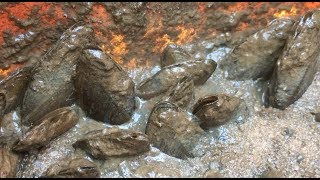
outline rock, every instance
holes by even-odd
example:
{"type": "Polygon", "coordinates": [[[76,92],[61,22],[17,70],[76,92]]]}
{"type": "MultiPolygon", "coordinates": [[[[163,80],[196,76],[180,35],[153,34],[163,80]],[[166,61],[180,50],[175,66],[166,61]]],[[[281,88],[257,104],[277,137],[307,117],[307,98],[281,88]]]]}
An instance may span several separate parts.
{"type": "Polygon", "coordinates": [[[33,124],[40,124],[40,119],[46,114],[56,109],[66,106],[71,105],[72,101],[72,96],[74,92],[74,88],[72,78],[75,74],[75,66],[84,48],[91,45],[90,44],[93,40],[93,29],[88,26],[73,26],[63,33],[58,42],[42,57],[40,66],[37,68],[32,80],[27,89],[23,101],[21,114],[22,116],[22,124],[29,126],[33,124]]]}
{"type": "Polygon", "coordinates": [[[32,149],[37,149],[48,144],[52,140],[66,132],[71,128],[77,124],[79,118],[75,111],[70,107],[66,107],[57,109],[49,113],[41,119],[41,123],[30,128],[30,130],[23,136],[21,140],[16,142],[13,147],[13,151],[22,152],[29,151],[32,149]]]}
{"type": "Polygon", "coordinates": [[[294,20],[287,18],[283,18],[279,19],[276,19],[270,22],[270,24],[265,28],[248,37],[245,42],[235,47],[224,61],[221,62],[220,67],[228,72],[228,79],[237,80],[257,79],[258,78],[265,77],[271,74],[273,70],[276,65],[277,60],[280,55],[288,37],[293,33],[294,20]]]}
{"type": "Polygon", "coordinates": [[[160,102],[155,105],[149,117],[146,129],[146,133],[148,136],[152,145],[168,155],[178,158],[183,159],[191,158],[195,157],[192,151],[195,147],[196,143],[199,139],[205,132],[194,122],[196,118],[190,114],[173,103],[164,101],[165,102],[160,102]]]}
{"type": "Polygon", "coordinates": [[[296,27],[294,35],[289,37],[282,54],[278,60],[277,65],[272,75],[266,94],[266,103],[270,103],[273,108],[284,109],[300,98],[304,93],[312,82],[317,71],[320,43],[320,10],[314,10],[308,12],[296,23],[296,27]]]}
{"type": "Polygon", "coordinates": [[[92,162],[86,159],[82,158],[66,158],[54,164],[49,167],[45,174],[45,177],[52,178],[96,178],[100,177],[100,171],[96,165],[92,162]]]}
{"type": "Polygon", "coordinates": [[[216,68],[216,63],[212,60],[206,60],[201,60],[189,61],[177,64],[171,65],[161,69],[161,70],[151,77],[143,81],[138,85],[137,90],[137,95],[144,99],[149,99],[167,92],[171,87],[176,85],[181,79],[187,76],[192,78],[194,82],[194,85],[203,85],[212,74],[216,68]]]}
{"type": "Polygon", "coordinates": [[[96,120],[118,125],[126,122],[130,120],[135,108],[135,103],[134,84],[132,80],[128,75],[116,62],[111,59],[111,57],[99,49],[85,49],[76,70],[77,74],[75,85],[77,93],[77,97],[80,107],[84,109],[89,116],[96,120]]]}
{"type": "Polygon", "coordinates": [[[10,150],[2,147],[0,147],[0,178],[15,178],[16,176],[17,167],[19,162],[19,155],[18,155],[14,153],[10,150]]]}
{"type": "Polygon", "coordinates": [[[171,43],[167,45],[163,52],[160,61],[162,69],[163,67],[178,63],[181,63],[187,61],[192,60],[192,59],[191,55],[179,46],[171,43]]]}
{"type": "Polygon", "coordinates": [[[87,133],[84,138],[81,139],[74,143],[73,146],[75,148],[80,148],[89,154],[98,159],[107,159],[111,157],[122,157],[138,155],[146,152],[150,150],[150,144],[148,138],[145,134],[138,132],[116,128],[111,128],[109,129],[97,130],[87,133]]]}
{"type": "Polygon", "coordinates": [[[217,126],[225,124],[235,116],[240,105],[241,101],[239,98],[230,96],[225,94],[216,94],[214,95],[210,95],[202,98],[198,100],[198,102],[194,105],[192,113],[199,118],[199,120],[201,128],[206,129],[217,126]]]}

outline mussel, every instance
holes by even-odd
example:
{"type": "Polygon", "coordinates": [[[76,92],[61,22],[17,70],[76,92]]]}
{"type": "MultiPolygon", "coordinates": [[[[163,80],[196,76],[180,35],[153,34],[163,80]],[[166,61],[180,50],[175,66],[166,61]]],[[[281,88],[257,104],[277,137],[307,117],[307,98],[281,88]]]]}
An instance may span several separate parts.
{"type": "Polygon", "coordinates": [[[170,65],[187,61],[190,61],[192,57],[191,56],[191,55],[179,46],[175,44],[171,43],[167,45],[162,54],[160,62],[161,63],[161,67],[169,66],[170,65]]]}
{"type": "Polygon", "coordinates": [[[96,178],[100,177],[100,171],[96,165],[92,162],[86,159],[82,158],[66,158],[50,166],[46,172],[45,173],[44,177],[51,178],[96,178]]]}
{"type": "Polygon", "coordinates": [[[46,114],[58,108],[70,105],[73,101],[74,88],[72,79],[75,74],[75,67],[78,60],[83,49],[88,46],[92,46],[93,40],[93,30],[90,26],[84,25],[79,26],[74,26],[64,32],[56,44],[42,57],[40,66],[37,68],[32,80],[27,89],[23,101],[21,114],[22,116],[22,123],[28,126],[41,123],[39,120],[46,114]]]}
{"type": "Polygon", "coordinates": [[[97,130],[87,133],[84,138],[81,139],[74,143],[73,146],[75,148],[80,148],[89,154],[98,159],[107,159],[111,157],[123,157],[137,155],[144,153],[150,150],[150,144],[148,138],[145,134],[138,132],[123,129],[115,128],[111,128],[109,129],[97,130]]]}
{"type": "Polygon", "coordinates": [[[207,59],[205,60],[201,60],[189,61],[185,62],[164,67],[161,70],[151,77],[143,81],[138,85],[137,90],[137,95],[144,99],[149,99],[162,94],[166,93],[169,89],[177,84],[181,78],[186,77],[190,77],[194,80],[194,85],[203,85],[212,74],[216,68],[217,65],[215,61],[207,59]]]}
{"type": "Polygon", "coordinates": [[[20,159],[19,155],[6,148],[2,147],[0,147],[0,178],[15,178],[18,166],[19,161],[20,159]]]}
{"type": "Polygon", "coordinates": [[[52,140],[61,135],[77,124],[79,118],[75,110],[71,107],[63,107],[65,108],[60,108],[53,111],[44,116],[41,120],[41,123],[30,128],[30,129],[22,138],[14,144],[13,149],[14,151],[21,152],[29,151],[32,149],[37,149],[48,144],[52,140]]]}
{"type": "Polygon", "coordinates": [[[202,98],[198,100],[198,102],[194,105],[193,110],[193,114],[198,117],[200,124],[201,128],[206,129],[224,124],[234,117],[241,102],[239,98],[230,96],[225,94],[218,94],[214,95],[210,95],[202,98]]]}
{"type": "Polygon", "coordinates": [[[235,47],[229,55],[221,62],[220,67],[228,72],[228,79],[244,80],[251,79],[255,79],[270,76],[273,70],[276,65],[277,60],[281,53],[288,37],[293,33],[294,20],[287,18],[279,18],[271,21],[269,25],[265,28],[248,37],[245,42],[235,47]]]}
{"type": "Polygon", "coordinates": [[[84,109],[88,116],[96,120],[118,125],[126,122],[130,120],[135,108],[135,103],[134,84],[132,80],[124,70],[108,55],[98,48],[94,49],[93,48],[84,50],[76,70],[77,74],[75,82],[77,97],[80,107],[84,109]]]}
{"type": "Polygon", "coordinates": [[[162,99],[162,101],[168,101],[174,103],[181,108],[186,109],[188,109],[189,106],[194,99],[194,83],[191,77],[183,77],[176,85],[169,89],[162,99]]]}
{"type": "Polygon", "coordinates": [[[173,103],[165,101],[156,104],[153,109],[149,117],[146,129],[146,133],[148,136],[152,145],[156,147],[163,152],[171,156],[183,159],[196,157],[192,152],[195,147],[195,142],[199,141],[199,138],[205,133],[196,123],[196,117],[193,116],[173,103]]]}
{"type": "Polygon", "coordinates": [[[28,84],[31,80],[32,78],[33,71],[37,66],[39,64],[35,59],[31,59],[30,61],[20,67],[15,71],[10,74],[4,79],[0,81],[0,117],[4,114],[8,113],[13,110],[17,107],[21,105],[22,101],[22,100],[27,89],[28,84]]]}
{"type": "Polygon", "coordinates": [[[314,79],[319,64],[318,59],[320,52],[320,10],[316,9],[315,10],[309,11],[297,22],[294,34],[288,38],[287,42],[282,54],[278,60],[277,65],[273,73],[265,96],[267,105],[280,109],[284,109],[296,101],[303,95],[314,79]]]}

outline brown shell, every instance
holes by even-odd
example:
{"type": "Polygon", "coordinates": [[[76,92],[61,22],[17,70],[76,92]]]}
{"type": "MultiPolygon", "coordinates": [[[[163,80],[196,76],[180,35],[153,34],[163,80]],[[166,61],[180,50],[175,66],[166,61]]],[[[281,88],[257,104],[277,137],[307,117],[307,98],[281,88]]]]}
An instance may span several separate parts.
{"type": "Polygon", "coordinates": [[[76,148],[81,148],[89,154],[98,159],[107,159],[111,157],[123,157],[137,155],[141,154],[150,150],[150,144],[148,138],[145,134],[138,132],[116,128],[109,128],[111,129],[98,130],[92,131],[86,134],[85,137],[79,140],[72,145],[76,148]]]}
{"type": "Polygon", "coordinates": [[[77,97],[80,107],[86,112],[88,116],[96,120],[118,125],[126,122],[130,120],[135,108],[135,103],[134,84],[132,80],[124,70],[107,54],[105,54],[102,50],[98,49],[88,49],[84,50],[79,63],[76,69],[77,74],[75,82],[75,85],[77,93],[77,97]]]}
{"type": "Polygon", "coordinates": [[[156,147],[163,152],[171,156],[183,159],[194,157],[194,155],[192,152],[196,142],[198,141],[201,135],[205,132],[194,122],[196,117],[192,116],[186,111],[180,108],[176,104],[169,102],[165,101],[156,104],[153,109],[149,117],[146,129],[146,133],[148,136],[152,145],[156,147]]]}
{"type": "Polygon", "coordinates": [[[33,70],[34,69],[36,68],[38,64],[34,58],[14,72],[4,79],[0,81],[0,117],[4,114],[8,113],[17,107],[20,106],[28,85],[32,78],[33,70]]]}
{"type": "Polygon", "coordinates": [[[240,99],[236,97],[231,97],[227,95],[223,94],[217,94],[215,95],[210,95],[202,98],[198,100],[198,102],[194,105],[192,113],[199,118],[200,122],[200,126],[204,129],[207,129],[211,127],[218,126],[224,124],[230,120],[235,114],[240,104],[240,99]]]}
{"type": "Polygon", "coordinates": [[[278,60],[277,65],[274,70],[270,81],[265,102],[269,103],[273,107],[281,109],[284,109],[292,104],[302,96],[311,84],[316,74],[319,63],[318,58],[320,54],[320,10],[316,9],[306,13],[296,24],[294,34],[289,37],[281,55],[278,60]]]}
{"type": "Polygon", "coordinates": [[[100,171],[96,165],[92,162],[86,159],[82,158],[66,158],[54,164],[49,167],[45,174],[45,177],[56,178],[96,178],[100,177],[100,171]]]}
{"type": "Polygon", "coordinates": [[[15,178],[16,176],[17,167],[19,162],[20,156],[16,154],[10,150],[6,148],[0,147],[0,178],[15,178]]]}
{"type": "Polygon", "coordinates": [[[270,76],[272,72],[276,65],[277,60],[281,53],[288,37],[292,35],[293,31],[294,20],[287,18],[279,18],[271,21],[269,25],[265,28],[248,37],[245,42],[235,47],[225,60],[220,63],[220,67],[228,72],[228,79],[244,80],[249,79],[255,79],[263,77],[270,76]]]}
{"type": "Polygon", "coordinates": [[[151,77],[143,81],[138,85],[137,90],[137,95],[144,99],[150,99],[160,95],[164,95],[167,91],[178,83],[180,79],[187,76],[192,78],[194,82],[194,85],[201,85],[205,83],[215,70],[217,65],[215,61],[207,59],[205,60],[201,60],[189,61],[185,62],[164,67],[161,70],[151,77]]]}
{"type": "Polygon", "coordinates": [[[191,60],[191,55],[179,46],[171,43],[172,44],[168,44],[166,48],[164,50],[161,57],[160,64],[161,62],[161,67],[169,66],[170,65],[187,61],[191,60]]]}
{"type": "Polygon", "coordinates": [[[47,53],[42,57],[40,66],[37,68],[32,80],[27,89],[24,97],[21,112],[23,125],[29,126],[33,124],[40,124],[39,120],[48,113],[54,110],[62,107],[71,105],[73,102],[74,87],[73,82],[73,77],[75,74],[75,67],[81,54],[83,49],[95,42],[93,38],[93,30],[90,26],[84,25],[82,26],[73,26],[63,33],[61,37],[55,45],[49,49],[47,53]]]}
{"type": "Polygon", "coordinates": [[[162,101],[169,101],[174,103],[180,107],[180,108],[187,109],[191,103],[194,99],[194,83],[191,77],[183,77],[174,87],[170,88],[166,94],[162,99],[162,101]]]}
{"type": "Polygon", "coordinates": [[[12,149],[15,151],[22,152],[31,150],[32,149],[36,149],[43,146],[47,145],[50,141],[57,137],[61,135],[77,124],[78,120],[79,120],[78,116],[74,110],[70,107],[66,107],[58,109],[51,112],[45,116],[41,119],[41,123],[30,128],[30,129],[23,137],[20,141],[16,142],[12,149]]]}

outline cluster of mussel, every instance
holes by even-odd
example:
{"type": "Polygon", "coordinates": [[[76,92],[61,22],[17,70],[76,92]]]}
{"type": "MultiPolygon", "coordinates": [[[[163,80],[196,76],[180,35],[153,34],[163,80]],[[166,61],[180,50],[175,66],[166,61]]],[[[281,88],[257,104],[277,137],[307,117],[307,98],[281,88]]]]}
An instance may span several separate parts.
{"type": "MultiPolygon", "coordinates": [[[[129,121],[136,107],[135,100],[136,96],[145,99],[158,98],[159,102],[155,105],[149,117],[145,133],[122,129],[115,127],[89,132],[74,143],[72,147],[81,149],[94,158],[101,159],[107,159],[111,157],[123,157],[137,155],[149,151],[151,144],[169,155],[180,158],[194,157],[191,151],[197,138],[205,132],[203,129],[223,124],[233,117],[240,103],[240,99],[223,94],[216,94],[202,98],[191,109],[191,102],[194,100],[194,85],[203,85],[216,69],[217,64],[212,60],[193,60],[189,54],[179,47],[173,44],[169,45],[164,52],[161,60],[162,68],[159,72],[140,83],[136,89],[133,81],[123,69],[96,45],[93,36],[93,29],[87,25],[74,25],[63,34],[55,45],[39,60],[31,60],[17,71],[0,82],[0,110],[1,116],[0,163],[1,177],[14,177],[19,163],[26,153],[35,152],[48,146],[50,142],[76,125],[79,120],[79,107],[92,119],[113,125],[119,125],[129,121]],[[16,108],[20,109],[22,133],[18,134],[14,132],[14,126],[12,120],[7,116],[16,108]],[[188,113],[190,108],[194,114],[188,113]],[[79,106],[72,106],[75,102],[79,106]]],[[[100,171],[94,163],[82,157],[71,156],[49,167],[42,177],[100,177],[100,171]]]]}
{"type": "MultiPolygon", "coordinates": [[[[85,25],[75,25],[66,31],[57,42],[43,57],[40,61],[31,60],[17,71],[0,82],[0,128],[0,177],[15,177],[17,166],[24,154],[45,147],[54,139],[63,134],[76,125],[79,121],[78,110],[75,106],[70,106],[76,102],[89,118],[114,125],[119,125],[129,121],[136,107],[135,100],[136,96],[146,100],[153,98],[157,98],[159,102],[155,104],[149,116],[145,133],[121,129],[115,127],[89,132],[74,143],[72,147],[81,149],[93,157],[99,159],[137,155],[150,150],[150,144],[167,154],[177,158],[185,159],[196,156],[191,152],[195,147],[195,142],[204,134],[206,129],[224,124],[236,116],[243,100],[224,94],[214,94],[201,98],[191,107],[194,96],[195,86],[204,84],[216,69],[217,64],[212,60],[193,60],[189,54],[177,45],[171,44],[166,47],[161,58],[161,70],[149,78],[140,83],[135,90],[135,85],[132,80],[123,69],[95,44],[92,27],[85,25]],[[17,107],[21,109],[21,125],[26,129],[21,137],[13,132],[13,125],[5,116],[17,107]]],[[[219,66],[229,72],[229,78],[241,80],[270,77],[270,83],[268,88],[267,100],[273,107],[284,109],[298,99],[306,90],[311,83],[317,70],[320,41],[320,10],[309,11],[298,23],[288,18],[273,20],[269,26],[248,37],[246,41],[234,48],[228,57],[219,66]]],[[[82,157],[68,157],[62,161],[51,165],[42,177],[100,177],[100,171],[94,163],[82,157]]]]}

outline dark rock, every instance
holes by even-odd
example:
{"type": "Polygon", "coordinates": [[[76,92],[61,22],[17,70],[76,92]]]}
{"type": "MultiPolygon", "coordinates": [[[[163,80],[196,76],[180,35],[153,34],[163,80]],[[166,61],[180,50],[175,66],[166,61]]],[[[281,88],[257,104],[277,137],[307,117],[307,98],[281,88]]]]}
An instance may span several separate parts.
{"type": "Polygon", "coordinates": [[[128,75],[109,55],[98,49],[85,49],[76,70],[77,74],[75,85],[77,93],[77,97],[80,107],[84,109],[89,116],[96,120],[118,125],[129,121],[135,108],[135,103],[134,84],[132,80],[128,75]]]}
{"type": "Polygon", "coordinates": [[[296,27],[294,35],[289,37],[282,54],[278,60],[277,65],[272,75],[267,92],[267,98],[266,102],[269,102],[272,107],[284,109],[300,98],[304,93],[312,82],[317,71],[320,44],[320,10],[314,10],[308,12],[296,23],[296,27]]]}
{"type": "Polygon", "coordinates": [[[81,148],[89,154],[98,159],[107,159],[111,157],[123,157],[137,155],[144,153],[150,150],[150,144],[148,138],[145,134],[138,132],[116,128],[111,128],[109,129],[97,130],[86,133],[85,137],[79,140],[72,146],[76,148],[81,148]]]}

